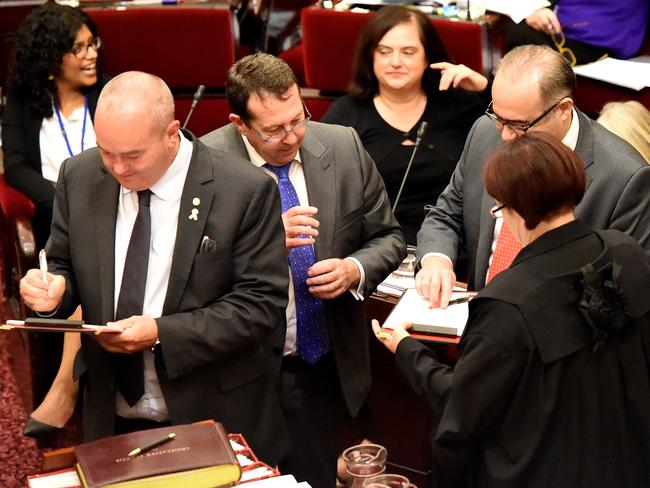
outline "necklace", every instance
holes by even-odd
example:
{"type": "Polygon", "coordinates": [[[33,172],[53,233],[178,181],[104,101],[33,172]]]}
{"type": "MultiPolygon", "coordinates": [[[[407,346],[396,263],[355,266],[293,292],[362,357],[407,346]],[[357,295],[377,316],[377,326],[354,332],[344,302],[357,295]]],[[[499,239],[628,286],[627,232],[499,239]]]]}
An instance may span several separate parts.
{"type": "MultiPolygon", "coordinates": [[[[58,105],[55,101],[54,106],[61,131],[71,158],[74,156],[67,134],[60,112],[58,105]]],[[[88,110],[88,98],[89,97],[85,96],[84,109],[84,114],[82,126],[81,145],[81,153],[84,149],[84,141],[86,125],[88,110]]]]}

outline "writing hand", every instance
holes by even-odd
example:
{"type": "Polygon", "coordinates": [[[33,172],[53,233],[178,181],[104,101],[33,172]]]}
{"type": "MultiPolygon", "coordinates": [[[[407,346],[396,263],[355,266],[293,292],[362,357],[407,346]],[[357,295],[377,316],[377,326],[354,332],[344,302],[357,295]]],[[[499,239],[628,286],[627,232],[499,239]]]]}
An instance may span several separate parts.
{"type": "Polygon", "coordinates": [[[456,278],[453,270],[453,266],[447,259],[436,256],[430,256],[423,262],[421,270],[416,275],[415,283],[418,294],[429,301],[433,308],[439,307],[443,308],[447,308],[456,278]]]}
{"type": "Polygon", "coordinates": [[[48,282],[43,281],[43,276],[41,270],[37,269],[30,269],[20,281],[20,293],[26,305],[33,310],[39,312],[49,312],[56,309],[60,302],[64,294],[66,285],[65,278],[61,275],[56,275],[48,272],[48,282]]]}
{"type": "Polygon", "coordinates": [[[486,77],[462,64],[457,65],[447,62],[431,63],[430,68],[435,70],[439,70],[441,75],[439,86],[439,91],[444,91],[450,88],[461,88],[468,91],[477,92],[481,92],[487,87],[488,81],[486,77]]]}
{"type": "Polygon", "coordinates": [[[291,208],[281,215],[282,217],[285,230],[285,243],[287,250],[297,246],[312,245],[315,243],[315,238],[318,234],[319,221],[313,217],[318,211],[317,207],[305,206],[297,206],[291,208]],[[299,236],[308,236],[306,237],[297,237],[299,236]]]}
{"type": "Polygon", "coordinates": [[[532,28],[538,31],[551,35],[562,32],[562,29],[558,19],[554,11],[548,8],[542,8],[525,18],[526,23],[532,28]]]}
{"type": "Polygon", "coordinates": [[[394,329],[381,328],[379,323],[377,320],[373,319],[371,323],[375,335],[379,341],[383,343],[386,348],[394,354],[400,342],[405,338],[409,336],[407,330],[411,328],[413,324],[409,323],[397,324],[394,329]]]}
{"type": "Polygon", "coordinates": [[[125,319],[108,323],[107,327],[117,327],[122,329],[122,333],[104,334],[99,334],[95,336],[96,340],[100,343],[103,348],[111,352],[128,354],[144,350],[154,345],[158,337],[158,329],[157,324],[154,318],[143,316],[132,316],[125,319]]]}
{"type": "Polygon", "coordinates": [[[358,286],[360,279],[360,272],[357,266],[353,261],[346,259],[339,259],[333,258],[320,261],[314,264],[308,271],[309,278],[306,280],[310,293],[317,298],[322,299],[332,299],[337,297],[354,286],[358,286]]]}

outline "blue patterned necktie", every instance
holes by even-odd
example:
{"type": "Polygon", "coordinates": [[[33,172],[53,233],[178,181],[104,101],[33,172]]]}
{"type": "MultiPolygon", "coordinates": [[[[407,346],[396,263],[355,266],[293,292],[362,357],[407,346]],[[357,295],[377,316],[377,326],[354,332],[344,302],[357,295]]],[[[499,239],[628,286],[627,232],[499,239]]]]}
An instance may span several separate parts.
{"type": "MultiPolygon", "coordinates": [[[[296,308],[297,328],[297,353],[310,364],[314,364],[328,349],[328,336],[323,303],[309,292],[306,282],[308,275],[308,269],[316,262],[314,250],[312,244],[291,248],[288,257],[293,283],[296,308]]],[[[279,167],[268,164],[264,166],[278,177],[278,185],[281,197],[282,213],[300,204],[296,191],[288,176],[291,162],[279,167]]]]}

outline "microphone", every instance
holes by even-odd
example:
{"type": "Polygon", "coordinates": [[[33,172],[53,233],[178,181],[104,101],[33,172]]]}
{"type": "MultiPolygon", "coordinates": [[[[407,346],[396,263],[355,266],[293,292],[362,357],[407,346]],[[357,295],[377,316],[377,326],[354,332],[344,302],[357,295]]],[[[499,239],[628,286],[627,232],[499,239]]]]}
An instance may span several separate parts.
{"type": "Polygon", "coordinates": [[[191,104],[190,109],[182,127],[182,129],[185,129],[192,114],[202,97],[204,93],[205,89],[205,85],[199,85],[194,95],[193,100],[191,104]]]}
{"type": "Polygon", "coordinates": [[[401,195],[416,153],[419,147],[421,140],[423,136],[426,132],[428,128],[428,123],[423,120],[418,128],[415,145],[408,164],[397,195],[392,208],[394,213],[398,205],[399,201],[401,195]]]}

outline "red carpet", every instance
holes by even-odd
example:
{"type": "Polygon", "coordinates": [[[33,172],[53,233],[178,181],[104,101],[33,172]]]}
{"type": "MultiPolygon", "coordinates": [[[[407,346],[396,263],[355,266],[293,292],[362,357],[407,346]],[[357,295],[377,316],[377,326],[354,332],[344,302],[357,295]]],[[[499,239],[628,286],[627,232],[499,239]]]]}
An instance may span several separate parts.
{"type": "Polygon", "coordinates": [[[26,478],[28,474],[33,474],[39,471],[41,463],[41,455],[32,439],[23,437],[22,432],[26,416],[14,375],[10,366],[10,358],[7,345],[9,333],[0,332],[0,486],[4,488],[22,488],[26,486],[26,478]]]}

